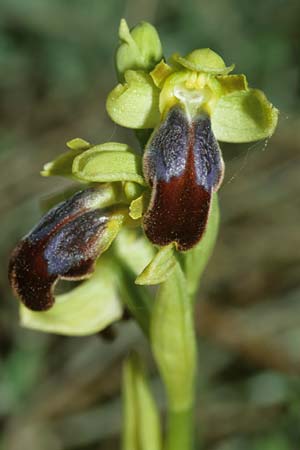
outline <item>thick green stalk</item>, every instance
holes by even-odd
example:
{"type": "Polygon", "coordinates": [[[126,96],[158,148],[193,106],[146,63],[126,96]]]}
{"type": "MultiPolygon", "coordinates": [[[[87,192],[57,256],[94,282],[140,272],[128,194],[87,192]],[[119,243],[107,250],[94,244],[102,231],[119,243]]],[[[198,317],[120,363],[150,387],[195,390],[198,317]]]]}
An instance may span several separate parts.
{"type": "Polygon", "coordinates": [[[166,450],[192,450],[194,443],[194,432],[192,412],[195,401],[195,386],[197,359],[196,342],[194,320],[194,298],[199,284],[199,280],[206,266],[215,244],[219,221],[218,197],[214,195],[211,212],[205,234],[198,246],[183,255],[176,255],[180,262],[165,282],[160,285],[151,315],[151,332],[150,336],[153,353],[166,388],[169,408],[168,413],[168,424],[166,442],[166,450]]]}
{"type": "Polygon", "coordinates": [[[194,448],[194,427],[193,412],[193,408],[189,408],[181,411],[169,411],[166,440],[165,450],[190,450],[194,448]]]}
{"type": "Polygon", "coordinates": [[[152,311],[150,336],[153,353],[165,386],[168,400],[168,425],[166,450],[192,450],[193,440],[193,427],[192,412],[195,394],[195,375],[197,363],[196,341],[194,328],[193,305],[189,296],[185,277],[178,263],[176,268],[166,281],[160,285],[152,311]]]}

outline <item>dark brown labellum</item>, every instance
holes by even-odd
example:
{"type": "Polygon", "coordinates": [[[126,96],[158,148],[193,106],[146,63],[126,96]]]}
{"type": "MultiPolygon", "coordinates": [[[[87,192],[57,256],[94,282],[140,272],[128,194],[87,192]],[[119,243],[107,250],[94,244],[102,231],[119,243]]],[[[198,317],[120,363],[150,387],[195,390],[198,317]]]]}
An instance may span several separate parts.
{"type": "Polygon", "coordinates": [[[216,191],[222,182],[224,167],[220,149],[211,129],[210,119],[206,116],[200,115],[190,121],[181,107],[175,106],[169,112],[165,120],[154,132],[146,148],[144,159],[144,174],[152,188],[152,195],[148,209],[143,218],[143,223],[146,235],[155,244],[163,246],[173,242],[177,245],[178,250],[183,251],[191,249],[201,238],[205,230],[209,213],[212,193],[216,191]]]}
{"type": "Polygon", "coordinates": [[[99,254],[102,236],[105,230],[109,216],[102,210],[96,208],[99,188],[92,188],[77,193],[71,198],[52,209],[42,218],[37,226],[21,241],[12,254],[9,267],[9,279],[15,293],[28,308],[37,311],[45,310],[51,307],[54,301],[53,290],[56,283],[60,278],[65,279],[77,280],[85,278],[93,271],[95,260],[99,254]]]}

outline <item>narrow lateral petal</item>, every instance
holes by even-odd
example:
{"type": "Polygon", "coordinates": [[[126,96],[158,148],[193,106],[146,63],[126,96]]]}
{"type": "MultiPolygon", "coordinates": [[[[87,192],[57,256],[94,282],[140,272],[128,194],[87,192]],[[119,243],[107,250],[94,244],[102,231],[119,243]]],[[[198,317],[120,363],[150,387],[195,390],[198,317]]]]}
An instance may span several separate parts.
{"type": "Polygon", "coordinates": [[[53,289],[59,278],[77,280],[86,278],[94,269],[95,260],[108,246],[118,231],[118,225],[122,220],[122,215],[114,216],[107,210],[97,208],[102,192],[102,188],[90,188],[77,194],[49,211],[41,220],[37,226],[23,239],[15,249],[10,260],[9,279],[15,293],[28,308],[37,311],[45,310],[51,307],[54,302],[53,289]],[[113,221],[116,226],[107,226],[113,221]]]}
{"type": "Polygon", "coordinates": [[[172,242],[176,243],[178,250],[183,251],[192,248],[201,238],[204,233],[209,213],[212,192],[217,190],[222,180],[223,174],[223,162],[218,144],[212,133],[209,119],[205,116],[198,116],[190,123],[185,113],[180,107],[174,107],[170,111],[165,121],[154,133],[147,147],[144,160],[144,168],[145,176],[152,187],[152,194],[149,206],[143,220],[145,232],[151,243],[162,246],[167,245],[172,242]]]}

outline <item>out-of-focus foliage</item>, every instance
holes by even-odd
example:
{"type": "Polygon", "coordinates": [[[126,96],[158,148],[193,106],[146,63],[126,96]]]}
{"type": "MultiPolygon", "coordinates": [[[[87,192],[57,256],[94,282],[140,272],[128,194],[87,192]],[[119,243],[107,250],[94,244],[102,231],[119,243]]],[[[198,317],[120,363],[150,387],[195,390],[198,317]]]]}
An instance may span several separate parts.
{"type": "MultiPolygon", "coordinates": [[[[120,18],[125,16],[130,26],[141,20],[150,21],[158,28],[167,57],[176,50],[183,55],[198,47],[209,47],[222,55],[227,65],[235,62],[239,73],[247,73],[250,85],[260,88],[281,111],[279,128],[270,142],[235,146],[222,144],[227,174],[220,194],[221,228],[216,250],[204,277],[197,307],[197,322],[200,351],[199,359],[198,448],[210,450],[293,450],[299,446],[300,396],[300,254],[300,190],[299,186],[300,108],[300,2],[295,0],[184,0],[109,0],[0,0],[0,215],[1,219],[0,410],[0,448],[7,450],[74,450],[118,449],[120,428],[120,370],[124,356],[136,344],[145,353],[145,347],[138,330],[129,322],[122,322],[112,343],[98,337],[68,338],[46,335],[20,328],[17,319],[17,305],[6,283],[6,268],[9,251],[19,239],[39,218],[41,204],[67,184],[59,179],[45,179],[38,175],[44,163],[56,158],[67,140],[79,135],[91,142],[128,141],[127,131],[115,127],[105,114],[105,97],[115,84],[113,58],[120,18]]],[[[149,364],[154,390],[163,410],[165,402],[149,355],[149,364]]]]}

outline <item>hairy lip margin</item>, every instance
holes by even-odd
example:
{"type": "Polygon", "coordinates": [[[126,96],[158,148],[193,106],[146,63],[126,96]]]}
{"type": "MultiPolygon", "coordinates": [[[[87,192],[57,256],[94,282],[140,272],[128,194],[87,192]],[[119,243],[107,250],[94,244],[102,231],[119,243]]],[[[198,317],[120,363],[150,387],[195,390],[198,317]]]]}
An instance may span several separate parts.
{"type": "Polygon", "coordinates": [[[95,260],[106,247],[102,242],[110,217],[108,211],[97,208],[97,197],[101,191],[100,188],[89,188],[74,195],[66,201],[53,208],[45,214],[35,228],[21,240],[12,253],[9,265],[9,280],[14,292],[27,307],[35,311],[41,311],[49,309],[54,303],[54,287],[59,279],[74,280],[80,280],[89,277],[94,269],[95,260]]]}
{"type": "Polygon", "coordinates": [[[152,187],[152,193],[150,203],[143,219],[145,233],[152,243],[161,246],[167,245],[174,242],[179,251],[185,251],[190,249],[199,242],[205,230],[209,214],[212,194],[218,190],[223,178],[224,166],[220,149],[211,129],[210,119],[206,116],[200,115],[196,117],[190,122],[183,109],[175,105],[169,112],[165,120],[152,135],[146,148],[144,159],[144,173],[147,180],[152,187]]]}

